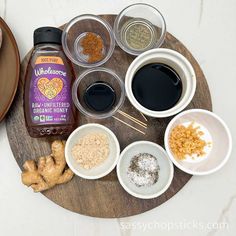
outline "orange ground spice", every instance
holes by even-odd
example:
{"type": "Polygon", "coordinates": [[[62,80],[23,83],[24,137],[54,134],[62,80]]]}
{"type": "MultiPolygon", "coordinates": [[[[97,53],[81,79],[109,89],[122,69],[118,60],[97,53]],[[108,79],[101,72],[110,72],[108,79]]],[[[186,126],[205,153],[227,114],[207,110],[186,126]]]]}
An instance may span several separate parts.
{"type": "Polygon", "coordinates": [[[97,62],[103,59],[104,55],[103,54],[104,46],[102,38],[98,35],[94,33],[90,32],[88,32],[85,37],[81,40],[81,46],[83,49],[82,53],[85,55],[88,55],[88,62],[91,63],[97,62]]]}

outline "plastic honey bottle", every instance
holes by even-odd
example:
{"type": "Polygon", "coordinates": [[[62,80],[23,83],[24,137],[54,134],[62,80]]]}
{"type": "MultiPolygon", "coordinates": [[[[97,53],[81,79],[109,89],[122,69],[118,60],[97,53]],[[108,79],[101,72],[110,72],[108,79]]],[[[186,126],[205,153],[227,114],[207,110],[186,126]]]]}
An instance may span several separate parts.
{"type": "Polygon", "coordinates": [[[65,55],[62,49],[61,41],[62,33],[60,29],[52,27],[42,27],[34,30],[34,47],[26,72],[24,92],[24,112],[26,125],[30,136],[33,137],[43,137],[51,135],[67,135],[71,133],[75,126],[75,110],[72,99],[71,87],[75,77],[72,66],[70,62],[65,55]]]}

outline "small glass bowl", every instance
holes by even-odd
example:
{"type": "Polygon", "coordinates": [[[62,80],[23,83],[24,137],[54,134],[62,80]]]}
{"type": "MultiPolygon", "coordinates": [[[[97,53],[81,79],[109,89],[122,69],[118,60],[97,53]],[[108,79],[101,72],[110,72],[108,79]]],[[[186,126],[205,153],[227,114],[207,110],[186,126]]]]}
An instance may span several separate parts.
{"type": "Polygon", "coordinates": [[[164,41],[166,33],[166,25],[165,20],[161,13],[157,9],[150,5],[141,3],[137,3],[129,6],[122,10],[115,20],[114,25],[114,30],[115,38],[117,43],[123,50],[132,55],[136,56],[140,54],[145,51],[161,46],[164,41]]]}
{"type": "Polygon", "coordinates": [[[106,62],[110,58],[113,53],[115,46],[115,41],[113,32],[111,27],[108,22],[101,18],[101,17],[90,14],[85,14],[76,17],[71,20],[65,27],[63,31],[62,38],[62,43],[63,49],[68,58],[75,64],[84,67],[90,68],[100,66],[106,62]],[[103,58],[99,61],[92,63],[88,63],[88,56],[82,53],[82,49],[80,45],[81,41],[86,35],[89,31],[101,37],[103,41],[104,48],[103,53],[103,58]]]}
{"type": "Polygon", "coordinates": [[[101,67],[89,69],[83,72],[76,80],[73,85],[72,92],[72,98],[75,105],[81,113],[89,117],[96,119],[101,119],[110,117],[116,113],[118,109],[122,106],[125,99],[125,89],[124,84],[121,78],[113,71],[106,68],[101,67]],[[115,100],[112,106],[109,110],[105,111],[96,111],[88,106],[85,101],[84,98],[85,93],[88,88],[95,83],[104,83],[112,88],[115,93],[115,100]]]}

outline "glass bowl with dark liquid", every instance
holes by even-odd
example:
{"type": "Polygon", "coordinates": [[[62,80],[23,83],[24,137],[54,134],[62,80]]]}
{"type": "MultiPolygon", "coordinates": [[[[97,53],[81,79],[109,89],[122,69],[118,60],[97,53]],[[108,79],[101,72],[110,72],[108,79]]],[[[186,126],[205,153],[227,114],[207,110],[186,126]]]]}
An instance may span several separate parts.
{"type": "Polygon", "coordinates": [[[125,91],[124,84],[122,80],[115,72],[111,70],[106,68],[100,67],[86,70],[80,75],[74,83],[72,90],[72,94],[73,102],[80,112],[89,117],[96,119],[101,119],[110,117],[115,114],[122,105],[124,101],[125,97],[125,91]]]}

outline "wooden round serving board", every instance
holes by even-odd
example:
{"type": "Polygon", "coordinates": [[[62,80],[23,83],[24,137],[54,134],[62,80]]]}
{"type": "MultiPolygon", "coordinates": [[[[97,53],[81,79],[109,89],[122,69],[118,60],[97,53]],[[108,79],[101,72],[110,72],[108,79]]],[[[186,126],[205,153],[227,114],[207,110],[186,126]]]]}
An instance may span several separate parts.
{"type": "MultiPolygon", "coordinates": [[[[154,208],[165,202],[178,192],[189,180],[192,177],[176,168],[173,181],[169,189],[158,198],[147,200],[143,200],[133,197],[123,190],[118,181],[115,169],[107,176],[98,180],[86,180],[75,176],[69,183],[57,186],[42,193],[48,198],[57,204],[71,211],[90,216],[107,218],[120,217],[124,217],[138,214],[154,208]]],[[[23,86],[25,70],[29,59],[30,52],[22,62],[21,75],[18,91],[13,105],[7,119],[7,132],[11,148],[15,158],[20,168],[27,159],[36,159],[41,156],[51,153],[50,148],[50,144],[53,138],[34,139],[29,136],[25,127],[23,109],[23,86]]],[[[98,122],[110,128],[117,136],[121,146],[121,150],[133,141],[142,140],[149,140],[157,143],[163,146],[163,138],[166,127],[171,118],[159,119],[148,118],[148,128],[145,135],[137,132],[124,125],[112,118],[97,121],[80,115],[78,126],[87,123],[94,122],[98,122]]],[[[194,68],[197,79],[197,88],[196,93],[191,103],[186,109],[195,108],[212,109],[211,98],[206,79],[198,63],[184,45],[168,32],[163,47],[172,49],[181,53],[190,61],[194,68]]],[[[134,58],[124,52],[117,46],[112,57],[104,66],[112,69],[118,73],[122,78],[125,78],[125,74],[129,65],[134,58]]],[[[132,107],[127,98],[121,110],[126,112],[142,121],[142,117],[138,111],[132,107]]],[[[112,26],[115,18],[115,15],[106,15],[101,17],[104,17],[112,26]]],[[[85,69],[74,66],[77,74],[85,69]]]]}

